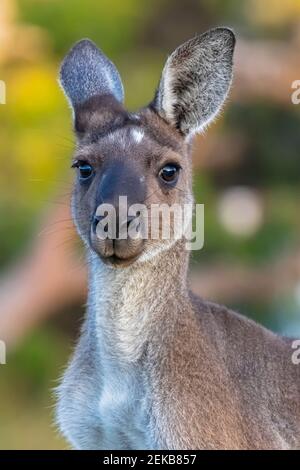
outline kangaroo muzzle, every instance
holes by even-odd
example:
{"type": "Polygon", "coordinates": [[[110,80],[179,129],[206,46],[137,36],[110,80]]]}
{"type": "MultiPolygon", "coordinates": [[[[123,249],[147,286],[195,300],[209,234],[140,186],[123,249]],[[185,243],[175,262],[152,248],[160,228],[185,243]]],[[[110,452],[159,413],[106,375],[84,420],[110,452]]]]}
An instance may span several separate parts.
{"type": "Polygon", "coordinates": [[[92,247],[101,257],[105,261],[114,264],[125,264],[135,260],[140,254],[144,244],[140,227],[140,222],[136,216],[129,213],[132,206],[136,204],[142,204],[145,199],[146,192],[145,188],[144,177],[132,166],[119,161],[116,161],[105,169],[102,174],[97,191],[95,211],[91,223],[91,241],[92,247]]]}

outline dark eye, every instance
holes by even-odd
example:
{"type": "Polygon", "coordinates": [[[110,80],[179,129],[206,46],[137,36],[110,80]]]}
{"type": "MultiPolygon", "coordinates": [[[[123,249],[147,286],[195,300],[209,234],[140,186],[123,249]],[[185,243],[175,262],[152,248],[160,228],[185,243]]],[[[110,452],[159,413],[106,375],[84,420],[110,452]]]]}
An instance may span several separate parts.
{"type": "Polygon", "coordinates": [[[85,181],[89,179],[93,174],[93,168],[89,163],[81,161],[77,161],[71,166],[78,168],[79,170],[80,179],[81,181],[85,181]]]}
{"type": "Polygon", "coordinates": [[[178,165],[174,164],[167,164],[161,169],[159,173],[159,177],[166,183],[170,184],[174,184],[177,182],[179,174],[180,168],[178,165]]]}

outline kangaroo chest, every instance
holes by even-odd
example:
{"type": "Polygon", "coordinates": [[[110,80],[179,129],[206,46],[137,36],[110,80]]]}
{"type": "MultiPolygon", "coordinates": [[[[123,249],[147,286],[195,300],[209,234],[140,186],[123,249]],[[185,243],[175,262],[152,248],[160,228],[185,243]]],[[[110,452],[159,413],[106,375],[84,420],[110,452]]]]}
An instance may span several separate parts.
{"type": "Polygon", "coordinates": [[[147,400],[141,382],[131,373],[116,372],[112,367],[112,372],[104,376],[98,402],[98,411],[103,434],[103,447],[114,449],[144,449],[149,447],[149,440],[147,409],[147,400]]]}
{"type": "Polygon", "coordinates": [[[99,265],[94,265],[94,283],[90,295],[90,304],[91,314],[88,326],[88,335],[87,348],[91,343],[97,352],[97,359],[93,353],[93,364],[90,379],[92,383],[92,414],[97,417],[97,428],[101,429],[101,440],[99,448],[110,449],[141,449],[154,448],[151,436],[149,411],[151,407],[151,398],[145,379],[147,368],[143,362],[144,353],[147,342],[147,333],[150,329],[149,323],[154,317],[161,307],[161,299],[143,295],[144,288],[136,289],[138,278],[141,284],[152,282],[153,276],[139,275],[132,273],[112,272],[99,265]]]}

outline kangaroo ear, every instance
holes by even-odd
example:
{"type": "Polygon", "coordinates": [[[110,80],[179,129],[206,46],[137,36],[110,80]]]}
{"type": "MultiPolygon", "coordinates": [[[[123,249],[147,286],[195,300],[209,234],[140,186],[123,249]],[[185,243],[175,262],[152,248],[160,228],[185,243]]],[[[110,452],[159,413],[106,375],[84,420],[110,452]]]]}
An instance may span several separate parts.
{"type": "Polygon", "coordinates": [[[220,110],[225,100],[229,90],[232,78],[233,54],[235,43],[234,33],[228,28],[216,28],[192,39],[177,48],[168,59],[165,65],[157,93],[152,106],[164,119],[177,128],[185,135],[189,135],[201,130],[210,123],[220,110]]]}
{"type": "Polygon", "coordinates": [[[118,72],[114,65],[91,40],[85,39],[75,44],[63,61],[60,72],[60,83],[76,114],[76,107],[81,105],[93,97],[104,95],[112,95],[118,102],[123,102],[124,98],[124,94],[122,82],[118,72]]]}

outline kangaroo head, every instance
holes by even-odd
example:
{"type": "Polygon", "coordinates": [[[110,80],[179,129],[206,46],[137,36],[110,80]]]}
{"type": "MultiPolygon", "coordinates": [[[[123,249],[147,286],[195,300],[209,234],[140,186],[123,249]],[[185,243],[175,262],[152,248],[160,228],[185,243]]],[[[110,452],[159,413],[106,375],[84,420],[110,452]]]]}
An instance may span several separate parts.
{"type": "MultiPolygon", "coordinates": [[[[117,266],[129,264],[158,252],[169,245],[170,241],[161,238],[155,239],[148,235],[152,232],[148,226],[147,237],[135,236],[120,236],[122,226],[128,227],[134,218],[127,209],[137,204],[148,209],[154,205],[183,205],[192,201],[192,188],[190,147],[191,137],[210,123],[220,110],[229,90],[232,77],[232,62],[235,38],[231,30],[224,28],[217,28],[195,37],[177,48],[166,62],[155,98],[151,104],[136,113],[129,112],[123,107],[124,94],[121,79],[117,70],[110,60],[90,40],[82,40],[75,45],[63,61],[60,74],[60,81],[73,110],[74,129],[77,140],[73,166],[78,168],[72,205],[76,225],[81,236],[88,247],[106,262],[117,266]],[[112,206],[118,214],[125,199],[127,206],[124,220],[115,224],[114,236],[100,237],[98,231],[100,225],[107,231],[107,221],[108,211],[102,214],[97,208],[112,206]]],[[[139,224],[135,226],[137,234],[139,224]]]]}

